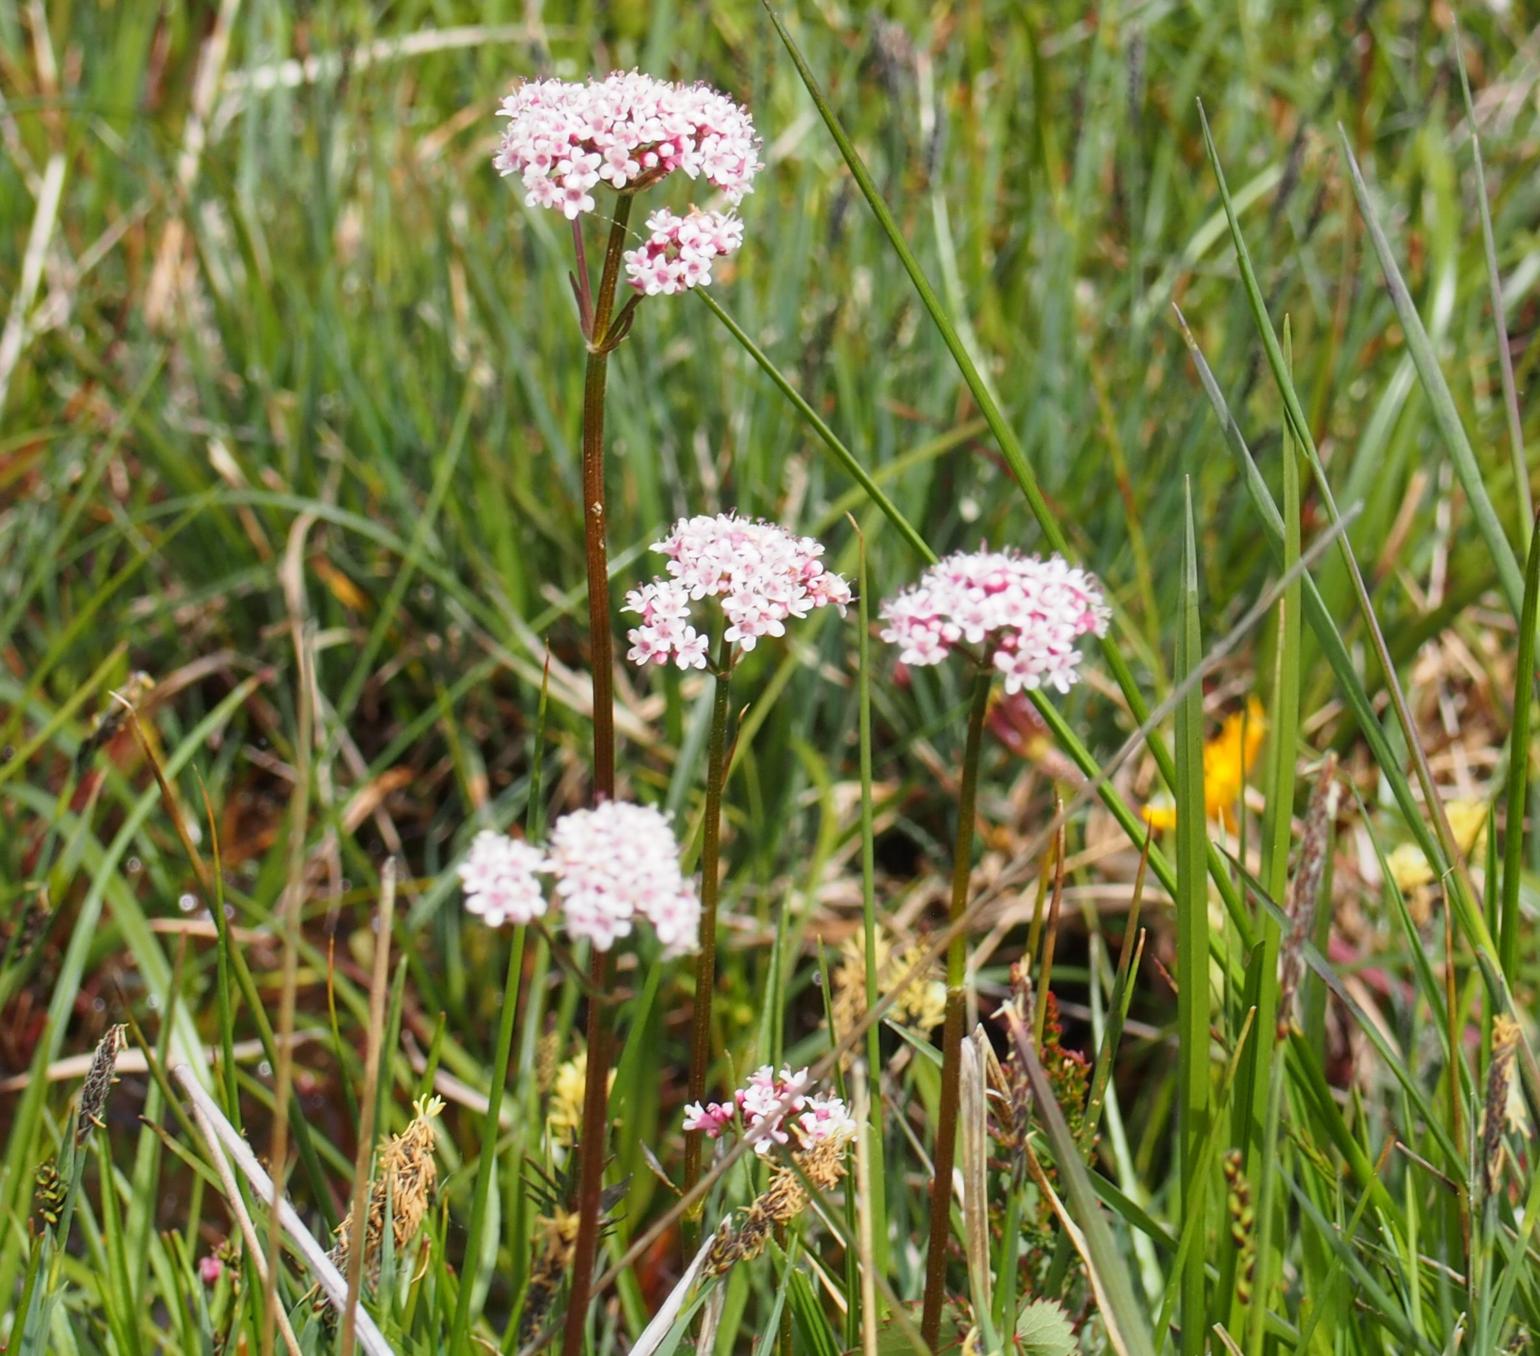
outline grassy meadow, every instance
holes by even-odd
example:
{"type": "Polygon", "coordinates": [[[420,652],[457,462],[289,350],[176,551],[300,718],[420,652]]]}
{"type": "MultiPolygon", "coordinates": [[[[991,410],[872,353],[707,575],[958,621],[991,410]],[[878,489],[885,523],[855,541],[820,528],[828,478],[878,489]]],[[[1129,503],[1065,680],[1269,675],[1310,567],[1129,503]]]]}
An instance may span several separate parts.
{"type": "MultiPolygon", "coordinates": [[[[1532,550],[1540,319],[1540,33],[1525,1],[1181,2],[611,3],[0,0],[0,1351],[512,1353],[564,1347],[589,1007],[602,1000],[615,1029],[602,1238],[583,1351],[642,1352],[920,1353],[934,1140],[944,1119],[959,1137],[939,1350],[980,1354],[1521,1352],[1540,1325],[1540,1178],[1533,1155],[1540,845],[1532,799],[1539,550],[1532,550]],[[589,798],[593,733],[580,446],[586,350],[573,303],[571,230],[494,171],[498,101],[521,78],[632,69],[721,88],[753,113],[765,166],[740,208],[745,244],[695,293],[646,299],[608,365],[608,521],[619,794],[667,811],[698,874],[714,731],[712,678],[626,663],[622,595],[662,568],[651,547],[680,515],[739,511],[818,538],[859,604],[819,610],[741,658],[731,680],[708,1094],[723,1099],[759,1065],[806,1067],[851,1104],[862,1131],[831,1186],[789,1156],[709,1150],[703,1207],[681,1203],[694,970],[640,934],[619,944],[607,992],[555,926],[491,929],[466,912],[456,871],[479,828],[532,838],[589,798]],[[1113,618],[1071,692],[989,696],[964,886],[968,959],[961,1109],[943,1115],[942,965],[973,685],[963,662],[906,668],[879,635],[878,608],[937,556],[981,546],[1063,554],[1101,580],[1113,618]],[[252,1168],[265,1169],[318,1245],[372,1211],[359,1317],[341,1323],[252,1168]],[[802,1206],[720,1275],[684,1277],[697,1245],[777,1184],[802,1206]],[[213,1148],[210,1107],[256,1155],[213,1148]]],[[[645,201],[681,209],[691,194],[669,179],[645,201]]]]}

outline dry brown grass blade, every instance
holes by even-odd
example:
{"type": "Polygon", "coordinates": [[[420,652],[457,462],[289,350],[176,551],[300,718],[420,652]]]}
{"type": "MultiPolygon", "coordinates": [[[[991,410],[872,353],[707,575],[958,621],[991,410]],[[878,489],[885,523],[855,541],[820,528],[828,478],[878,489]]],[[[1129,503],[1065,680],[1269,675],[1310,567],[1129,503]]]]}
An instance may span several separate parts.
{"type": "MultiPolygon", "coordinates": [[[[190,104],[183,130],[182,144],[176,167],[176,188],[184,201],[197,175],[207,135],[207,126],[228,54],[231,32],[239,6],[239,0],[222,0],[213,25],[202,46],[190,104]]],[[[187,234],[184,218],[178,213],[171,217],[162,236],[145,296],[143,311],[148,325],[155,330],[168,322],[179,293],[187,234]]]]}
{"type": "Polygon", "coordinates": [[[987,1063],[988,1039],[981,1025],[977,1025],[971,1036],[963,1041],[960,1071],[960,1095],[959,1156],[963,1181],[964,1242],[969,1276],[975,1281],[979,1300],[987,1310],[991,1307],[993,1272],[990,1257],[988,1190],[987,1083],[987,1063]]]}

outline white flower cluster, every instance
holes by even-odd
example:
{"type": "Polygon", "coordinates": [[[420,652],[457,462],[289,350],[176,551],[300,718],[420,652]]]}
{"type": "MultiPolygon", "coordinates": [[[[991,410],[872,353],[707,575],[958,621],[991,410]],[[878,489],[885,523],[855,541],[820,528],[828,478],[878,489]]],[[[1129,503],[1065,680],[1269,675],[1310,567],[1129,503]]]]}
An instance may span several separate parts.
{"type": "Polygon", "coordinates": [[[609,800],[595,808],[576,811],[557,820],[546,852],[488,829],[479,833],[459,870],[468,910],[495,926],[505,923],[523,924],[544,915],[548,905],[538,876],[554,875],[564,930],[604,951],[630,932],[637,916],[650,922],[667,954],[676,955],[696,949],[701,905],[695,890],[679,870],[677,843],[667,818],[655,808],[609,800]]]}
{"type": "Polygon", "coordinates": [[[707,639],[690,621],[690,603],[711,596],[719,597],[728,624],[723,637],[748,652],[762,636],[783,636],[787,617],[804,618],[812,609],[832,604],[842,609],[852,600],[849,586],[843,577],[824,568],[822,545],[810,537],[800,537],[775,524],[728,515],[682,517],[668,536],[651,547],[669,557],[668,573],[627,594],[626,610],[641,615],[641,624],[627,633],[632,646],[627,657],[640,664],[675,662],[680,669],[705,668],[707,639]]]}
{"type": "Polygon", "coordinates": [[[958,644],[985,645],[989,662],[1003,674],[1007,694],[1049,686],[1065,693],[1078,680],[1076,641],[1085,634],[1104,635],[1110,614],[1096,579],[1057,556],[1042,559],[1005,551],[993,552],[957,553],[929,568],[918,582],[883,605],[883,640],[900,645],[902,662],[917,666],[939,665],[958,644]]]}
{"type": "Polygon", "coordinates": [[[623,259],[628,280],[635,291],[648,296],[673,294],[710,283],[713,261],[736,252],[743,242],[743,223],[732,215],[692,208],[683,218],[664,208],[653,212],[646,221],[650,236],[642,246],[624,253],[623,259]]]}
{"type": "Polygon", "coordinates": [[[523,83],[504,99],[498,113],[509,122],[494,158],[494,165],[504,176],[519,175],[531,205],[560,210],[569,220],[596,208],[592,190],[602,182],[619,191],[635,191],[680,170],[692,179],[703,178],[736,204],[748,192],[759,169],[758,141],[750,115],[732,99],[704,84],[684,85],[661,81],[632,70],[581,83],[547,79],[523,83]]]}

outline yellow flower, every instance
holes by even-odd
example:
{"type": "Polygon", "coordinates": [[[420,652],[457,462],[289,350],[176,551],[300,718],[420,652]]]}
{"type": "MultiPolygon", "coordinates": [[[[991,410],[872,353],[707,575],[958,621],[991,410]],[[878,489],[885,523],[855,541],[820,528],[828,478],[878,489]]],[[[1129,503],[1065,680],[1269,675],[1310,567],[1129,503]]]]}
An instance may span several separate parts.
{"type": "MultiPolygon", "coordinates": [[[[1220,821],[1231,831],[1236,827],[1235,806],[1242,796],[1247,778],[1254,767],[1266,732],[1267,722],[1261,703],[1254,697],[1250,697],[1245,708],[1226,717],[1218,733],[1204,744],[1203,755],[1205,812],[1208,819],[1220,821]]],[[[1177,809],[1168,796],[1162,796],[1145,805],[1142,812],[1144,820],[1159,832],[1175,828],[1177,809]]]]}
{"type": "Polygon", "coordinates": [[[575,1142],[580,1125],[586,1075],[586,1051],[561,1064],[556,1072],[548,1115],[548,1128],[554,1143],[569,1145],[575,1142]]]}
{"type": "MultiPolygon", "coordinates": [[[[553,1142],[559,1146],[570,1146],[576,1143],[581,1125],[587,1072],[586,1050],[560,1065],[555,1072],[548,1113],[547,1126],[553,1142]]],[[[610,1069],[608,1086],[613,1087],[616,1070],[610,1069]]]]}
{"type": "MultiPolygon", "coordinates": [[[[1477,800],[1454,799],[1445,803],[1445,812],[1455,842],[1461,853],[1468,857],[1478,853],[1484,844],[1487,819],[1487,808],[1484,802],[1477,800]]],[[[1414,843],[1407,843],[1399,846],[1388,855],[1387,862],[1391,877],[1403,894],[1408,894],[1434,883],[1435,873],[1422,850],[1414,843]]]]}

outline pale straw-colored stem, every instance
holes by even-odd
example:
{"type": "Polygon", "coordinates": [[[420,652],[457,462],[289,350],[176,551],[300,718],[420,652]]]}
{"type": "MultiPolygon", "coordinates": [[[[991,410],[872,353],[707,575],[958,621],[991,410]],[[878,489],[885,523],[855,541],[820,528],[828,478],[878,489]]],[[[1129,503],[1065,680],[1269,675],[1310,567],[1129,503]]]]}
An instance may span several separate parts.
{"type": "MultiPolygon", "coordinates": [[[[194,1120],[205,1140],[211,1162],[221,1182],[228,1206],[235,1219],[259,1278],[266,1285],[268,1272],[263,1249],[215,1129],[205,1115],[199,1103],[195,1101],[192,1108],[194,1120]]],[[[285,1311],[281,1307],[276,1311],[277,1327],[291,1356],[302,1356],[297,1341],[285,1311]]]]}

